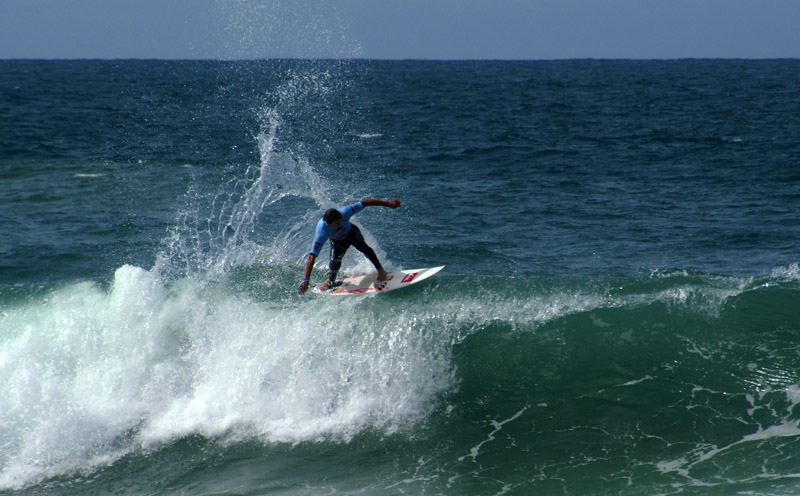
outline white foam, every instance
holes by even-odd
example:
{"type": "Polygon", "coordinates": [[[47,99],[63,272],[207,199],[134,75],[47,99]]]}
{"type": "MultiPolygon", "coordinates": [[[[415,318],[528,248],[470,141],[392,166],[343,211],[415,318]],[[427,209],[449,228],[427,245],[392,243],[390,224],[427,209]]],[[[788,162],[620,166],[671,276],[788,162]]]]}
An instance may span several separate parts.
{"type": "Polygon", "coordinates": [[[781,267],[775,268],[771,271],[771,279],[775,279],[787,281],[800,281],[800,266],[796,263],[789,265],[785,267],[781,267]]]}
{"type": "MultiPolygon", "coordinates": [[[[722,455],[741,445],[751,443],[758,443],[780,438],[795,437],[800,437],[800,426],[791,413],[800,402],[800,385],[793,385],[783,389],[789,404],[781,411],[772,411],[774,415],[781,419],[777,424],[766,426],[759,426],[754,432],[745,435],[737,440],[722,446],[710,444],[700,444],[686,456],[671,460],[657,463],[656,468],[663,473],[676,473],[692,481],[696,485],[704,484],[691,476],[691,470],[699,464],[712,460],[719,455],[722,455]]],[[[749,394],[745,395],[745,399],[749,404],[748,415],[752,415],[757,409],[763,406],[756,406],[756,402],[763,400],[765,394],[780,391],[770,388],[768,390],[760,392],[757,398],[749,394]]],[[[701,391],[714,392],[699,386],[695,386],[692,391],[692,396],[701,391]]]]}
{"type": "Polygon", "coordinates": [[[117,270],[110,291],[88,283],[74,284],[24,308],[9,308],[0,320],[0,377],[0,487],[16,488],[54,475],[108,463],[131,451],[165,443],[191,433],[235,439],[256,437],[271,442],[296,442],[326,438],[348,439],[366,427],[391,432],[411,426],[435,407],[438,394],[454,385],[446,337],[419,331],[430,323],[402,311],[377,314],[359,309],[367,300],[329,303],[310,298],[284,303],[251,302],[189,278],[166,286],[156,273],[127,265],[117,270]]]}
{"type": "Polygon", "coordinates": [[[528,406],[526,406],[510,417],[502,421],[491,420],[491,424],[494,429],[488,434],[486,438],[471,448],[469,455],[464,455],[458,458],[458,461],[462,461],[469,457],[474,463],[477,459],[480,453],[480,449],[487,443],[494,441],[496,435],[502,430],[504,426],[510,422],[512,422],[518,418],[527,410],[528,406]]]}
{"type": "Polygon", "coordinates": [[[642,378],[629,381],[619,385],[621,386],[619,387],[627,387],[640,384],[641,383],[655,379],[650,375],[649,374],[642,377],[642,378]]]}

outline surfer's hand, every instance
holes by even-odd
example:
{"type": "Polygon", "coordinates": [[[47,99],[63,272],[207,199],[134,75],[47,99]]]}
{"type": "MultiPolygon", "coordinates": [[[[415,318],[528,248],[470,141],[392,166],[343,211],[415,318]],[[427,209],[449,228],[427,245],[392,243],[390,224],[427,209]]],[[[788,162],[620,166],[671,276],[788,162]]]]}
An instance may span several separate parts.
{"type": "Polygon", "coordinates": [[[386,206],[393,209],[399,208],[401,206],[401,202],[400,201],[395,199],[396,200],[392,200],[388,201],[386,206]]]}
{"type": "Polygon", "coordinates": [[[302,281],[298,288],[298,294],[301,295],[305,293],[308,290],[309,286],[309,281],[302,281]]]}

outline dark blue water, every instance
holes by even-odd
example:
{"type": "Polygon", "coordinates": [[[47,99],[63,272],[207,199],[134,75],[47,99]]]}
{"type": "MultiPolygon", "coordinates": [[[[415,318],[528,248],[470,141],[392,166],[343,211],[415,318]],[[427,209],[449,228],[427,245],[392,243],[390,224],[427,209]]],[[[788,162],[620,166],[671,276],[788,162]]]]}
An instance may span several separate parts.
{"type": "MultiPolygon", "coordinates": [[[[800,259],[800,61],[678,61],[432,62],[306,61],[202,62],[120,61],[0,61],[0,477],[2,494],[633,494],[800,494],[800,354],[800,259]],[[448,265],[433,279],[394,294],[333,300],[296,295],[315,224],[324,209],[369,197],[401,199],[401,210],[370,208],[353,218],[388,268],[448,265]]],[[[371,269],[356,251],[345,258],[346,273],[371,269]]],[[[325,255],[312,279],[324,280],[325,255]]]]}

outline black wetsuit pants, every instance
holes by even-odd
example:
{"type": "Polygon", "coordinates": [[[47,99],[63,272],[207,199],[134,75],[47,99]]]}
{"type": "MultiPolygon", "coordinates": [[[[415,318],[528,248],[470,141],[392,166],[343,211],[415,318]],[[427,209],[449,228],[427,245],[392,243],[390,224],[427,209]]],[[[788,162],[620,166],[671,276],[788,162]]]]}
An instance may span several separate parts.
{"type": "Polygon", "coordinates": [[[342,260],[348,248],[353,246],[367,257],[378,270],[382,267],[374,251],[365,241],[359,229],[356,225],[352,225],[350,231],[345,239],[340,241],[331,240],[331,250],[329,270],[329,281],[334,282],[342,263],[342,260]]]}

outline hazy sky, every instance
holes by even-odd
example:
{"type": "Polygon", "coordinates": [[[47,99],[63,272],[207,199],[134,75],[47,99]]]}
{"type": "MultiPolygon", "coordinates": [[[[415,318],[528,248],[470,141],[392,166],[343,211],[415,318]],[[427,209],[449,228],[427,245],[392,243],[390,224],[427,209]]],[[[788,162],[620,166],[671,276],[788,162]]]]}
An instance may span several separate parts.
{"type": "Polygon", "coordinates": [[[327,0],[272,0],[0,0],[0,58],[159,58],[166,59],[309,58],[540,59],[569,58],[800,58],[800,0],[327,0]]]}

